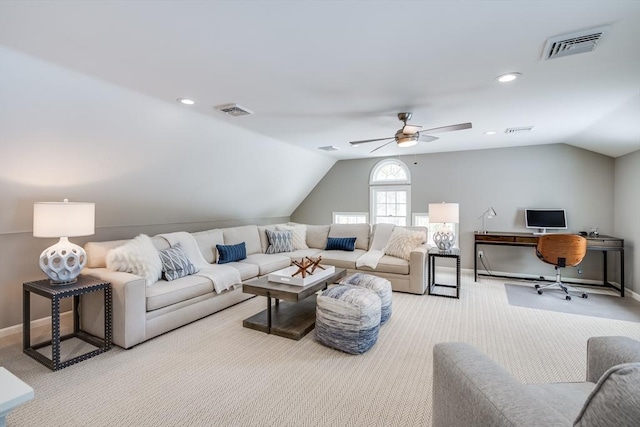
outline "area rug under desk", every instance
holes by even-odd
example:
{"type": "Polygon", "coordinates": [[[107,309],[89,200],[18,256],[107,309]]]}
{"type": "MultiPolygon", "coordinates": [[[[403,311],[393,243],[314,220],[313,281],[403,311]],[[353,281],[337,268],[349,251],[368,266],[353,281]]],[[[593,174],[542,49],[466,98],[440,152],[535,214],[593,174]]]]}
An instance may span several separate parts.
{"type": "Polygon", "coordinates": [[[640,302],[629,297],[623,298],[617,296],[589,293],[587,288],[588,298],[584,299],[580,297],[580,292],[572,293],[572,300],[566,301],[563,291],[554,289],[546,289],[543,294],[539,295],[533,285],[518,285],[505,283],[505,287],[509,304],[515,306],[574,314],[619,320],[636,322],[640,323],[640,302]]]}

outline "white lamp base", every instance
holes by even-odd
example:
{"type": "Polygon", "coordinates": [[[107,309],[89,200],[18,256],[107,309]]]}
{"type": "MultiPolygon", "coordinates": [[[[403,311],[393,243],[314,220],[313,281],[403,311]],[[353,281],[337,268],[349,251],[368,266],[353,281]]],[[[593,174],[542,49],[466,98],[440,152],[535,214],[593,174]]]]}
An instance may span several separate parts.
{"type": "Polygon", "coordinates": [[[455,235],[450,232],[439,231],[434,234],[433,238],[436,245],[441,251],[449,251],[453,246],[455,242],[455,235]]]}
{"type": "Polygon", "coordinates": [[[83,248],[70,242],[67,237],[61,237],[59,242],[43,251],[40,256],[39,263],[41,269],[51,280],[51,285],[62,285],[76,282],[78,276],[86,264],[86,253],[83,248]]]}

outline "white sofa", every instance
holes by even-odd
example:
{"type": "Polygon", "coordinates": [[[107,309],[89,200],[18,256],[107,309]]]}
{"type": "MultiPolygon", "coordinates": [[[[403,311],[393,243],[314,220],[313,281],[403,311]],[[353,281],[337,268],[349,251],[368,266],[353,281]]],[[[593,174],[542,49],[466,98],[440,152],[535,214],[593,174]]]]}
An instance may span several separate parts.
{"type": "MultiPolygon", "coordinates": [[[[322,256],[322,264],[346,268],[349,274],[358,271],[377,275],[390,280],[394,291],[422,294],[426,291],[426,268],[428,247],[425,243],[413,249],[408,260],[388,255],[381,256],[375,269],[364,266],[356,267],[356,261],[368,251],[377,229],[367,224],[355,224],[351,225],[334,224],[330,225],[305,225],[307,248],[283,253],[265,254],[269,244],[266,229],[275,230],[277,225],[260,226],[249,225],[210,230],[192,233],[203,256],[208,263],[216,263],[218,259],[216,245],[232,245],[245,242],[247,259],[223,264],[238,269],[242,282],[290,266],[292,259],[300,259],[307,256],[322,256]],[[355,251],[325,250],[328,237],[356,237],[355,251]]],[[[131,273],[110,270],[106,268],[106,256],[110,250],[124,244],[129,240],[103,242],[90,242],[85,245],[87,256],[87,265],[83,273],[111,282],[113,297],[113,342],[120,347],[128,348],[169,331],[243,301],[253,296],[242,292],[241,286],[216,293],[211,278],[194,274],[171,281],[159,280],[149,286],[144,278],[131,273]]],[[[81,317],[83,329],[98,336],[103,336],[103,302],[100,293],[91,293],[81,297],[81,317]]],[[[169,248],[169,242],[161,236],[156,236],[151,239],[158,250],[169,248]]],[[[426,228],[416,228],[426,232],[426,228]]]]}

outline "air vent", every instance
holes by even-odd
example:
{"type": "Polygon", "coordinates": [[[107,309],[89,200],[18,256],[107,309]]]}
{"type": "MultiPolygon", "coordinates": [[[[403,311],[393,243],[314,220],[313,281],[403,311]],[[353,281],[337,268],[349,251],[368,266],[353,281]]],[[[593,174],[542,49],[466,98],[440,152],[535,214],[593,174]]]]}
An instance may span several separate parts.
{"type": "Polygon", "coordinates": [[[534,126],[529,126],[527,127],[519,127],[509,128],[505,129],[505,133],[508,134],[514,134],[527,133],[532,131],[533,127],[534,126]]]}
{"type": "Polygon", "coordinates": [[[608,26],[603,26],[597,28],[563,35],[551,38],[547,40],[543,53],[543,60],[551,59],[576,54],[590,52],[594,50],[598,42],[609,28],[608,26]]]}
{"type": "Polygon", "coordinates": [[[239,105],[234,103],[234,104],[217,105],[213,108],[225,114],[235,117],[243,116],[253,114],[253,112],[239,105]]]}
{"type": "Polygon", "coordinates": [[[335,151],[339,150],[339,148],[331,145],[330,146],[326,146],[318,147],[318,149],[330,152],[331,151],[335,151]]]}

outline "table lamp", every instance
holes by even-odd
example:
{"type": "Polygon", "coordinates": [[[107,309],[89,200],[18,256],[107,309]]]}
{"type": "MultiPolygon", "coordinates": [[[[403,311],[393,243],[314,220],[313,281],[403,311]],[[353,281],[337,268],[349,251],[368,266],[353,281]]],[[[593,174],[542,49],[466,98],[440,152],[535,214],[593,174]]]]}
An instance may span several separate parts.
{"type": "Polygon", "coordinates": [[[485,228],[485,222],[484,224],[485,217],[488,218],[492,218],[496,216],[497,216],[497,214],[493,208],[489,207],[478,219],[482,219],[482,227],[481,231],[477,232],[480,234],[486,234],[487,232],[485,228]]]}
{"type": "MultiPolygon", "coordinates": [[[[459,223],[459,203],[443,203],[429,203],[429,223],[459,223]]],[[[449,251],[453,246],[455,242],[455,234],[453,230],[440,230],[433,234],[434,241],[439,249],[442,251],[449,251]]]]}
{"type": "Polygon", "coordinates": [[[95,231],[95,203],[70,202],[66,199],[62,202],[40,202],[34,203],[33,233],[34,237],[46,238],[59,237],[59,242],[44,250],[40,255],[39,264],[44,273],[50,278],[52,285],[61,285],[75,283],[78,276],[86,264],[86,254],[82,247],[68,241],[68,237],[93,235],[95,231]]]}

